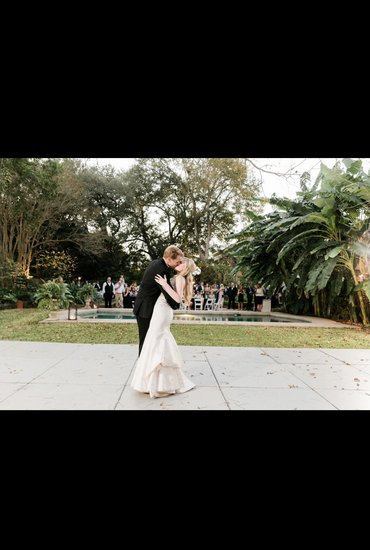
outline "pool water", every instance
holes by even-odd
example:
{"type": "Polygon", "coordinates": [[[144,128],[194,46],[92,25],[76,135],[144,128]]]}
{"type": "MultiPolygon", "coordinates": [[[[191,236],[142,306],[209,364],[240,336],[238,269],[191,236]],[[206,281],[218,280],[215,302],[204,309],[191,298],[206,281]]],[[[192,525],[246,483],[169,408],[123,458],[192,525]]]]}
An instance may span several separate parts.
{"type": "MultiPolygon", "coordinates": [[[[212,322],[270,322],[278,322],[289,323],[300,322],[309,323],[310,321],[297,318],[293,319],[289,319],[284,317],[279,317],[267,315],[255,315],[251,314],[247,315],[233,314],[217,314],[195,315],[190,313],[174,314],[174,320],[177,320],[193,322],[207,321],[212,322]]],[[[79,313],[80,320],[81,319],[124,320],[136,320],[136,318],[133,314],[125,313],[101,313],[97,312],[85,313],[79,313]]]]}

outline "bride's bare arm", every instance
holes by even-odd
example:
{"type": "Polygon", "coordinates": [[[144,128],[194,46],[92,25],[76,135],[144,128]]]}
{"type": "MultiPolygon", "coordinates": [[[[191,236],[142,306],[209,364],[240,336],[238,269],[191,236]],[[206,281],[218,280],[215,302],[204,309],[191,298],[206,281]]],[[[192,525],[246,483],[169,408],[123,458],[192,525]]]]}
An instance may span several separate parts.
{"type": "Polygon", "coordinates": [[[165,276],[163,277],[158,274],[157,274],[154,279],[159,284],[160,284],[170,297],[171,296],[177,303],[181,303],[181,299],[179,295],[171,286],[167,281],[165,276]]]}

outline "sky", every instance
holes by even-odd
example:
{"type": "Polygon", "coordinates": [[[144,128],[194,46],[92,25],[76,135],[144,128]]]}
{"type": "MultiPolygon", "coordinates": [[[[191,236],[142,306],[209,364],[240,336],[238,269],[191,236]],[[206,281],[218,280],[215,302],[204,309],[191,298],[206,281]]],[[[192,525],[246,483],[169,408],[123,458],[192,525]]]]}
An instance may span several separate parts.
{"type": "MultiPolygon", "coordinates": [[[[253,166],[249,166],[253,173],[261,183],[262,187],[262,196],[269,198],[274,193],[280,197],[294,198],[297,190],[299,192],[299,178],[302,173],[306,171],[310,172],[311,176],[311,182],[314,182],[319,172],[321,162],[331,168],[339,158],[255,158],[250,161],[261,169],[259,170],[253,166]],[[284,174],[290,172],[291,175],[285,177],[268,173],[262,170],[284,174]]],[[[131,158],[94,158],[89,160],[89,164],[97,164],[101,166],[109,164],[117,169],[126,170],[135,163],[135,159],[131,158]]],[[[370,159],[363,159],[363,165],[366,171],[370,170],[370,159]]]]}

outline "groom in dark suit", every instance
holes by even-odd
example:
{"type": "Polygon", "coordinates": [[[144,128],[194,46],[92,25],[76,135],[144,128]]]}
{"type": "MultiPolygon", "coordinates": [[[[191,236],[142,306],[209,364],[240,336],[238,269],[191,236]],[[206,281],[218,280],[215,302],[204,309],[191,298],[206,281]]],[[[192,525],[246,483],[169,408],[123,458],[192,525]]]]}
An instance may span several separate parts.
{"type": "Polygon", "coordinates": [[[137,319],[139,334],[139,357],[148,330],[153,312],[154,306],[161,292],[162,291],[168,303],[172,309],[179,309],[179,304],[155,281],[154,277],[158,274],[163,277],[166,276],[167,281],[170,285],[170,269],[174,269],[183,261],[184,254],[177,246],[171,245],[164,250],[163,258],[152,261],[147,268],[142,279],[136,299],[133,311],[137,319]]]}

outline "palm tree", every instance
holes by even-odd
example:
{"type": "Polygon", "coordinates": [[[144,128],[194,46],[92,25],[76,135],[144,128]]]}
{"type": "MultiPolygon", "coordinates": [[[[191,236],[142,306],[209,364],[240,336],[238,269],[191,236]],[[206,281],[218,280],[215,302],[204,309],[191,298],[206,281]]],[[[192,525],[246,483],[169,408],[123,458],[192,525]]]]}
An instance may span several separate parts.
{"type": "Polygon", "coordinates": [[[255,277],[274,288],[285,283],[288,295],[295,294],[299,301],[312,299],[315,315],[330,314],[338,295],[344,292],[351,308],[351,316],[354,321],[358,320],[357,310],[361,311],[361,321],[368,325],[368,306],[370,295],[370,281],[367,274],[369,232],[370,224],[370,175],[363,172],[361,160],[343,159],[344,171],[338,162],[332,170],[322,164],[318,178],[310,190],[307,186],[307,175],[302,179],[301,190],[296,200],[272,198],[270,202],[280,209],[262,218],[256,219],[238,236],[239,241],[227,250],[238,258],[236,270],[244,269],[247,278],[255,277]]]}

